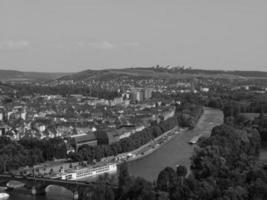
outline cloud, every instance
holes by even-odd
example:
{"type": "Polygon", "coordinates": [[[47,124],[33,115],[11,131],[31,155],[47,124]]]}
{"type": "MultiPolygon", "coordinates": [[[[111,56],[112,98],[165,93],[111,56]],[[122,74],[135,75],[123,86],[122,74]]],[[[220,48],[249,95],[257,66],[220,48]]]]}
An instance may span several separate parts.
{"type": "Polygon", "coordinates": [[[135,42],[119,43],[114,43],[107,41],[103,41],[101,42],[79,42],[76,44],[80,47],[90,47],[95,49],[106,50],[111,50],[115,48],[122,47],[135,47],[139,46],[139,43],[135,42]]]}
{"type": "Polygon", "coordinates": [[[80,47],[91,47],[95,49],[105,50],[109,50],[113,49],[116,45],[110,42],[106,41],[101,41],[103,42],[79,42],[76,44],[80,47]]]}
{"type": "Polygon", "coordinates": [[[25,40],[7,40],[5,41],[0,41],[0,49],[5,50],[17,50],[26,48],[30,46],[30,42],[25,40]]]}

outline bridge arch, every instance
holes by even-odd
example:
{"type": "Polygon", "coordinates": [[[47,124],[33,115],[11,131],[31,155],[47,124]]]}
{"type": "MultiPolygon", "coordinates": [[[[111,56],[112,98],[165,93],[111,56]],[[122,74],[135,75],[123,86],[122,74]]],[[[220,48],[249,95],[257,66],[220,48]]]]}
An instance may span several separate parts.
{"type": "Polygon", "coordinates": [[[73,197],[74,193],[75,192],[63,186],[58,185],[54,184],[55,185],[48,185],[45,187],[45,191],[46,195],[50,196],[48,195],[52,194],[50,195],[57,193],[55,194],[60,195],[60,197],[64,197],[68,198],[68,199],[73,197]]]}

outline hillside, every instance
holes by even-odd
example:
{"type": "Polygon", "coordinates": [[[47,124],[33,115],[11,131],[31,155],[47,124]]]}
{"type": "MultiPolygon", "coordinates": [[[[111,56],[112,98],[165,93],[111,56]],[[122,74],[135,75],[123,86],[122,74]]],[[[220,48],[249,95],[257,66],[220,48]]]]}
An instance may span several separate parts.
{"type": "Polygon", "coordinates": [[[0,81],[26,81],[43,80],[50,80],[57,79],[67,74],[65,73],[50,73],[32,72],[24,72],[12,70],[0,70],[0,81]]]}
{"type": "Polygon", "coordinates": [[[188,69],[172,68],[156,68],[153,67],[149,68],[130,68],[120,69],[98,70],[88,70],[61,77],[60,80],[72,80],[76,81],[83,80],[91,80],[89,79],[99,80],[118,79],[122,77],[126,77],[141,78],[145,77],[148,78],[153,78],[174,79],[189,78],[200,77],[207,78],[209,77],[214,78],[237,79],[246,79],[251,76],[258,76],[262,78],[264,77],[267,78],[267,72],[240,72],[236,71],[230,72],[223,71],[203,70],[188,69]]]}
{"type": "Polygon", "coordinates": [[[195,74],[201,74],[199,73],[212,75],[217,74],[224,74],[237,76],[251,78],[267,78],[267,72],[259,71],[231,71],[213,70],[209,70],[195,69],[191,69],[190,72],[189,72],[189,70],[186,71],[190,73],[195,74]]]}
{"type": "Polygon", "coordinates": [[[195,69],[179,67],[171,67],[160,67],[138,68],[110,69],[100,70],[87,70],[80,72],[71,74],[63,73],[50,73],[28,72],[24,72],[12,70],[0,70],[0,81],[24,81],[31,80],[29,81],[42,80],[52,80],[56,79],[61,80],[72,80],[76,81],[85,80],[92,80],[90,79],[99,80],[117,80],[121,78],[133,78],[137,79],[146,78],[151,78],[174,79],[179,79],[199,77],[206,78],[214,78],[237,79],[267,79],[267,72],[253,71],[233,71],[211,70],[195,69]]]}

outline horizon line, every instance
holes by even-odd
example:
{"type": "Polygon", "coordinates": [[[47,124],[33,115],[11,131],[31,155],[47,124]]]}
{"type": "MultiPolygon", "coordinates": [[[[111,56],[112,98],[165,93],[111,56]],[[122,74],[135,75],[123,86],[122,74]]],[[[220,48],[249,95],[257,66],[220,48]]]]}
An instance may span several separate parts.
{"type": "Polygon", "coordinates": [[[189,66],[181,65],[182,66],[176,65],[164,65],[154,64],[156,65],[148,66],[140,66],[122,67],[118,67],[102,68],[102,67],[99,69],[91,68],[83,69],[76,71],[65,71],[67,72],[59,71],[54,71],[56,72],[50,71],[38,71],[30,70],[24,69],[26,70],[14,69],[8,69],[5,67],[1,67],[0,65],[0,70],[5,71],[12,71],[30,73],[48,73],[55,74],[59,73],[64,74],[70,74],[77,73],[89,70],[95,71],[110,70],[120,70],[127,69],[146,68],[152,68],[157,66],[157,65],[161,67],[159,68],[165,68],[170,67],[169,69],[173,68],[184,67],[185,69],[189,69],[190,68],[193,70],[215,71],[228,72],[236,72],[234,71],[241,72],[267,72],[267,68],[266,71],[260,70],[251,70],[233,69],[234,70],[226,69],[213,69],[202,67],[195,67],[188,65],[189,66]]]}

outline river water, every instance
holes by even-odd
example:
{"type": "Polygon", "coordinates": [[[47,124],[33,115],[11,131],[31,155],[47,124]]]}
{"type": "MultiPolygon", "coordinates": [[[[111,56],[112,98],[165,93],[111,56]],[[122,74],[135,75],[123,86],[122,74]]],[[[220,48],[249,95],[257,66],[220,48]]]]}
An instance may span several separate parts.
{"type": "MultiPolygon", "coordinates": [[[[156,180],[159,172],[167,166],[175,167],[178,163],[186,166],[190,166],[190,158],[193,152],[193,146],[187,143],[195,136],[201,134],[208,136],[214,126],[218,125],[223,123],[223,115],[221,111],[208,108],[205,108],[204,114],[199,121],[195,129],[187,131],[177,135],[170,141],[168,143],[161,147],[151,154],[138,160],[133,161],[129,163],[129,171],[131,175],[135,176],[139,176],[151,181],[156,180]]],[[[9,200],[72,200],[72,193],[64,188],[58,187],[50,187],[49,191],[46,196],[32,196],[29,192],[25,190],[19,191],[15,191],[11,192],[9,200]]]]}

